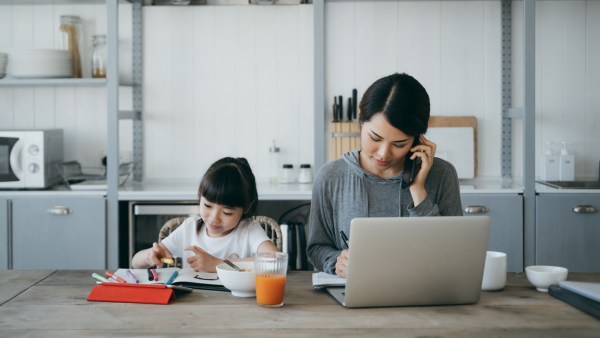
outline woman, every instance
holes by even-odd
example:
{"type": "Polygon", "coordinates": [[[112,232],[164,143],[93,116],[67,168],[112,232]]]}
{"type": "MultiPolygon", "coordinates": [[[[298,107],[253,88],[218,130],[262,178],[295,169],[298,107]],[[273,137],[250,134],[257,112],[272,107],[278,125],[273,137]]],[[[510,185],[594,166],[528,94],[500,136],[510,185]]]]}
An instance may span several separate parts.
{"type": "Polygon", "coordinates": [[[357,217],[387,217],[454,216],[462,214],[457,173],[451,163],[435,157],[436,145],[423,135],[427,130],[430,113],[429,97],[423,86],[410,75],[397,73],[379,79],[368,88],[360,103],[361,149],[348,152],[339,159],[328,163],[319,170],[314,183],[309,224],[310,231],[307,252],[314,266],[319,270],[345,277],[348,249],[339,231],[349,234],[350,221],[357,217]]]}

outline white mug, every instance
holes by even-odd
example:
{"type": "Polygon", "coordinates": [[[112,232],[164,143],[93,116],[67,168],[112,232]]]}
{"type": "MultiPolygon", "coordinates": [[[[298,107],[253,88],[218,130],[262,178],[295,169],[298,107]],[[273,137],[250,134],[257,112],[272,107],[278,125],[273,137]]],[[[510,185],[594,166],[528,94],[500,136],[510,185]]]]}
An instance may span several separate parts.
{"type": "Polygon", "coordinates": [[[507,257],[506,253],[500,252],[491,251],[487,251],[486,255],[485,264],[482,283],[482,290],[489,291],[500,290],[504,288],[506,283],[507,261],[507,257]]]}

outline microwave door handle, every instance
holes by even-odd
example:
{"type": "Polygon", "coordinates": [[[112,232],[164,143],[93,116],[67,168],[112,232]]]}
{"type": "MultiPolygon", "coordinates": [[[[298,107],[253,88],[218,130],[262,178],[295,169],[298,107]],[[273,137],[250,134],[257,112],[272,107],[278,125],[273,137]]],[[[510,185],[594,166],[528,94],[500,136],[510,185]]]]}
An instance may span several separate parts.
{"type": "Polygon", "coordinates": [[[22,140],[18,140],[14,145],[14,146],[11,152],[9,162],[10,160],[10,166],[12,169],[16,177],[21,181],[22,177],[23,169],[21,164],[22,160],[23,142],[22,140]]]}

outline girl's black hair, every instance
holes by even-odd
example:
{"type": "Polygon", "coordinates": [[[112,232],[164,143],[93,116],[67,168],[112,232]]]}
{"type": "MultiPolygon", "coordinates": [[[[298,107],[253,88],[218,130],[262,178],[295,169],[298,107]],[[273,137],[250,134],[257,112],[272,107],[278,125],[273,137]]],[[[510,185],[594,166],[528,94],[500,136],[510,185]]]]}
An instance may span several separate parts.
{"type": "Polygon", "coordinates": [[[426,132],[430,115],[430,104],[429,97],[426,90],[416,79],[409,75],[404,73],[400,74],[396,73],[377,80],[367,89],[362,98],[359,106],[360,110],[359,119],[360,124],[370,121],[373,116],[378,113],[383,113],[384,117],[391,125],[409,135],[416,137],[426,132]]]}
{"type": "Polygon", "coordinates": [[[210,202],[231,207],[241,207],[244,211],[242,218],[247,218],[254,215],[257,205],[258,195],[256,185],[255,177],[248,162],[245,158],[238,158],[226,157],[217,161],[211,165],[203,177],[198,190],[198,195],[199,199],[203,197],[210,202]]]}

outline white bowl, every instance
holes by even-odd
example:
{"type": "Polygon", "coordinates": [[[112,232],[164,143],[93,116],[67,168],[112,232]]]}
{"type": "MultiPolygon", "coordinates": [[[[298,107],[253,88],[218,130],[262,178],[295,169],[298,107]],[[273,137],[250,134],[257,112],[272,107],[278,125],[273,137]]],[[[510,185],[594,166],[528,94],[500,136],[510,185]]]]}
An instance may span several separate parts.
{"type": "Polygon", "coordinates": [[[526,275],[529,282],[535,286],[537,290],[543,292],[547,292],[550,285],[555,285],[561,281],[566,280],[568,274],[568,270],[563,267],[551,266],[544,266],[541,265],[537,266],[530,266],[526,267],[526,275]]]}
{"type": "Polygon", "coordinates": [[[251,262],[233,262],[242,269],[249,269],[249,271],[236,271],[235,269],[224,263],[217,266],[216,268],[218,276],[223,285],[230,290],[233,296],[242,297],[255,297],[255,277],[254,262],[250,261],[251,262]]]}

